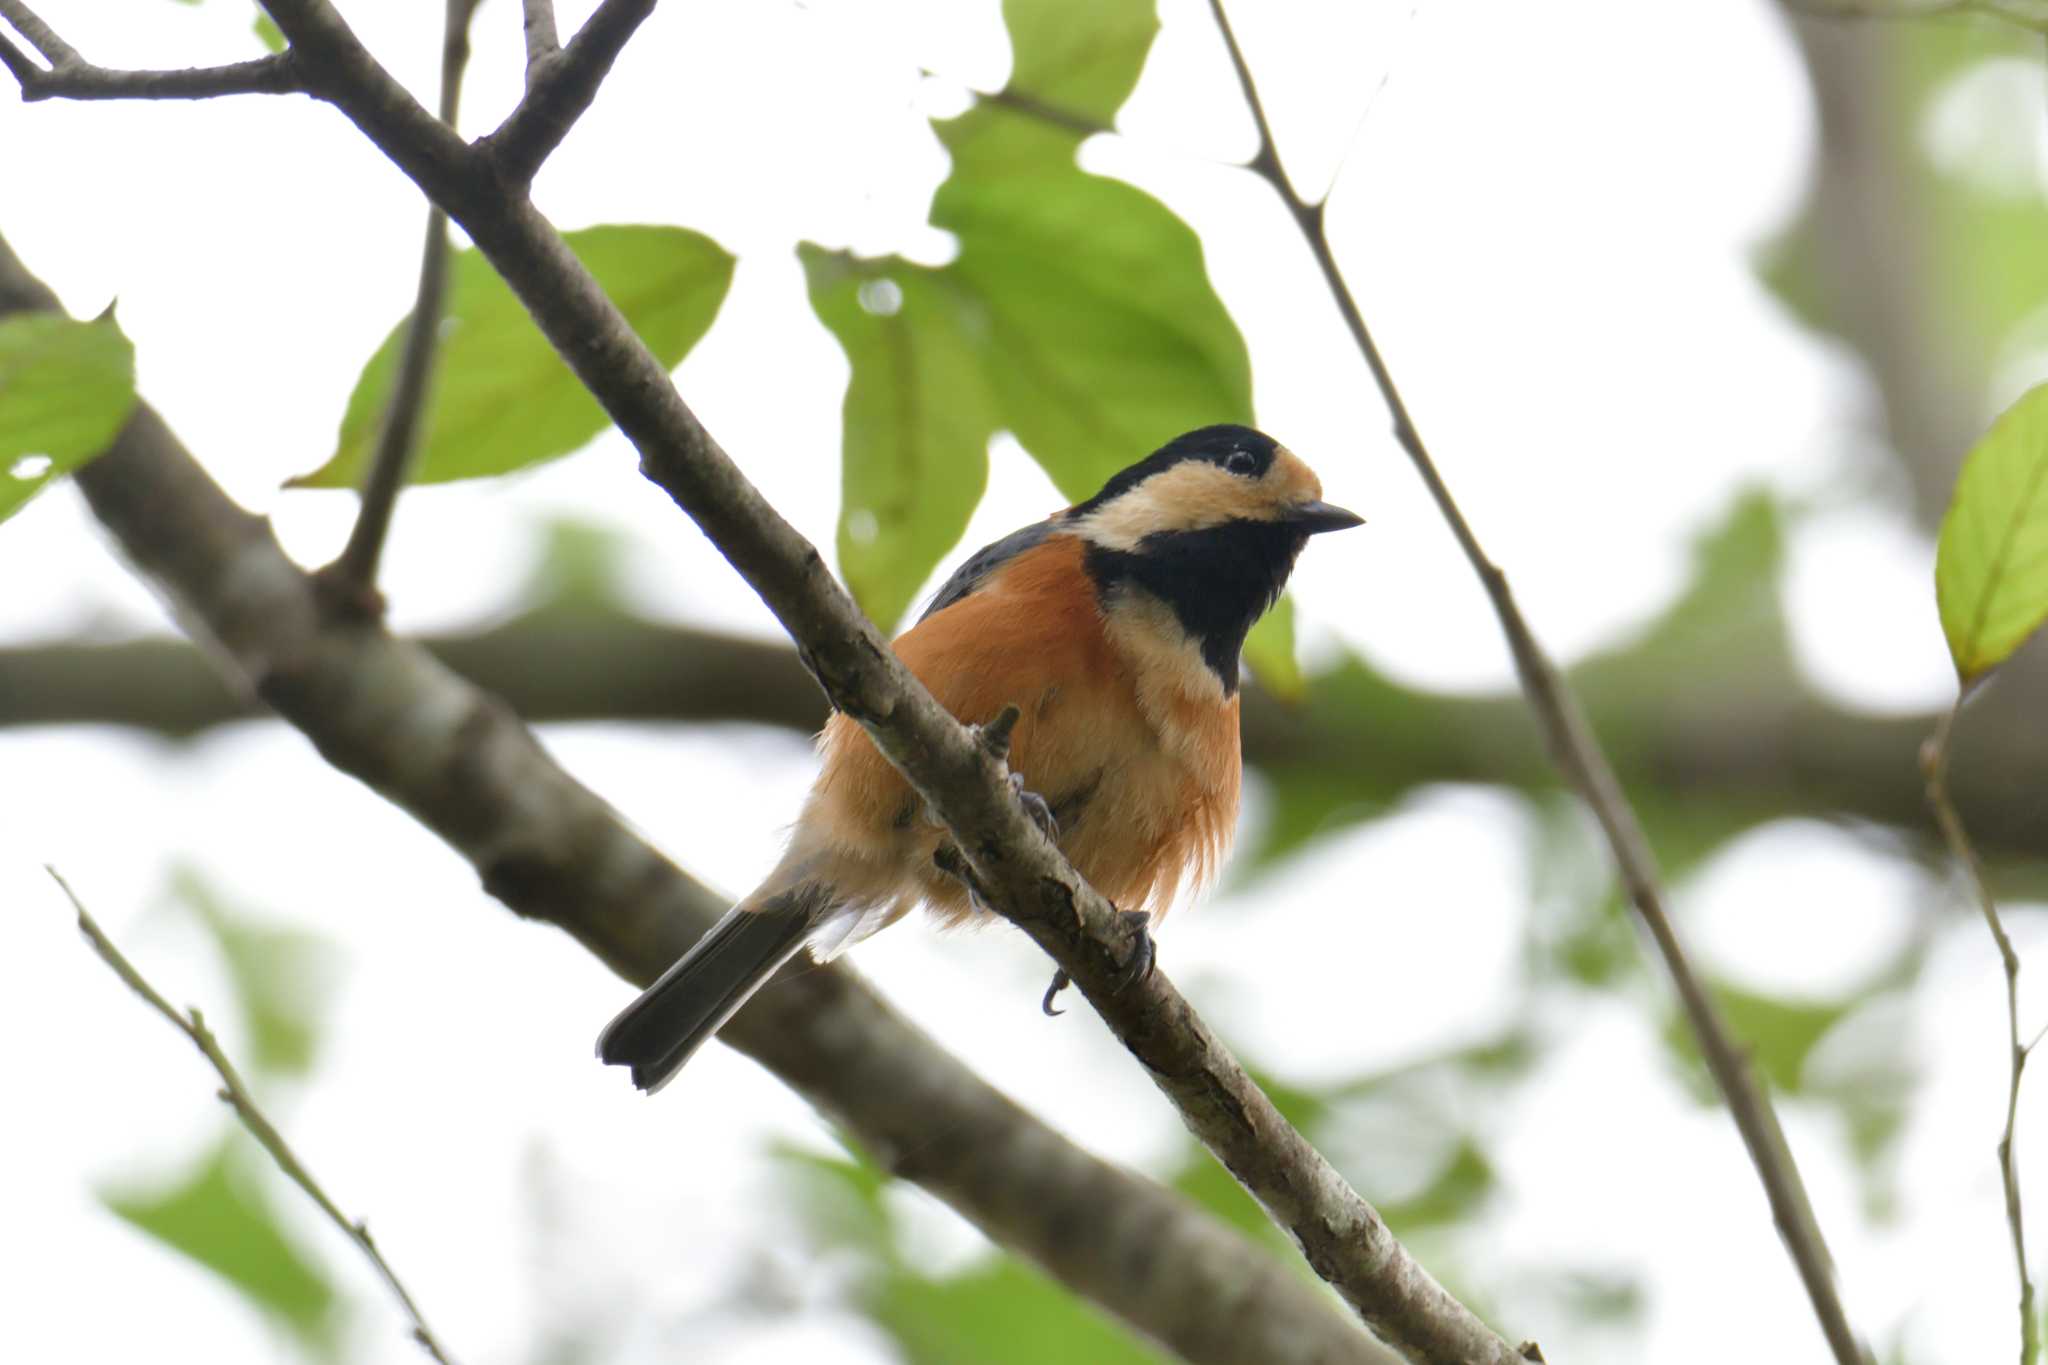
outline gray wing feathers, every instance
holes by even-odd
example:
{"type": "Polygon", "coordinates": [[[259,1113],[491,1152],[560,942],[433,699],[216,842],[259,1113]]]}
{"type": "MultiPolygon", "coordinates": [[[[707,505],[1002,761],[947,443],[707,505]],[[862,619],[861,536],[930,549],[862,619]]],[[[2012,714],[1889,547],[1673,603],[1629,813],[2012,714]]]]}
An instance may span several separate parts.
{"type": "Polygon", "coordinates": [[[972,594],[988,576],[1003,564],[1048,539],[1057,522],[1050,518],[1013,532],[971,555],[942,586],[921,615],[920,621],[972,594]]]}

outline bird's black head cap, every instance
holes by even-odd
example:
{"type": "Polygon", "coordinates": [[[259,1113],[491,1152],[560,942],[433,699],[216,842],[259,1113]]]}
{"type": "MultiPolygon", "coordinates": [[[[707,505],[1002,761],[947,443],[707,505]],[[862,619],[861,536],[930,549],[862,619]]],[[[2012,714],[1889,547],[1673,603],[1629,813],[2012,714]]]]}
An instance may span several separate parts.
{"type": "Polygon", "coordinates": [[[1279,446],[1274,439],[1250,427],[1233,424],[1219,424],[1193,430],[1175,438],[1144,459],[1118,472],[1091,498],[1073,508],[1069,515],[1080,516],[1100,508],[1153,476],[1185,461],[1204,461],[1253,478],[1261,477],[1270,469],[1279,446]]]}

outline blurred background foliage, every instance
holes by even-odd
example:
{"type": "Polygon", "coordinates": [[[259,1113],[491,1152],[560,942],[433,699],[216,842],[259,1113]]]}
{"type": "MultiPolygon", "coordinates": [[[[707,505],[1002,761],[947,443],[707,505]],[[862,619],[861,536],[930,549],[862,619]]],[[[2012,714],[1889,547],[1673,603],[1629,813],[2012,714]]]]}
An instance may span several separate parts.
{"type": "MultiPolygon", "coordinates": [[[[943,267],[802,245],[811,306],[848,358],[838,559],[859,601],[885,628],[903,620],[981,501],[991,437],[1009,431],[1067,497],[1079,497],[1162,436],[1204,422],[1254,419],[1246,344],[1208,279],[1197,234],[1155,197],[1077,164],[1088,131],[1111,124],[1142,69],[1157,24],[1147,0],[1009,0],[1012,84],[935,127],[953,163],[930,214],[959,244],[943,267]]],[[[1494,1035],[1395,1068],[1306,1086],[1265,1077],[1270,1092],[1453,1290],[1483,1313],[1542,1295],[1568,1320],[1626,1331],[1646,1291],[1629,1266],[1569,1264],[1478,1272],[1454,1232],[1501,1194],[1493,1124],[1573,1008],[1606,997],[1667,1021],[1657,1036],[1703,1107],[1717,1102],[1578,808],[1560,793],[1517,697],[1434,693],[1401,684],[1344,652],[1299,669],[1285,611],[1257,636],[1246,748],[1264,798],[1232,873],[1242,887],[1443,784],[1485,784],[1521,803],[1531,857],[1530,914],[1515,986],[1494,1035]]],[[[1751,490],[1697,538],[1689,585],[1656,619],[1573,672],[1671,880],[1682,885],[1742,838],[1778,820],[1825,821],[1919,878],[1916,923],[1860,981],[1819,995],[1720,979],[1722,1006],[1774,1091],[1837,1124],[1874,1219],[1888,1216],[1895,1143],[1923,1080],[1909,1043],[1920,977],[1950,904],[1922,812],[1913,749],[1929,718],[1858,715],[1814,693],[1792,658],[1781,594],[1786,528],[1809,511],[1751,490]]],[[[1885,23],[1788,16],[1821,109],[1821,144],[1802,207],[1757,257],[1761,278],[1818,335],[1852,352],[1870,377],[1866,482],[1850,496],[1907,503],[1930,531],[1970,437],[2048,345],[2048,202],[2033,155],[2040,118],[2040,36],[1982,16],[1885,23]]],[[[1026,1265],[999,1253],[936,1270],[907,1247],[886,1179],[863,1155],[782,1152],[794,1213],[817,1254],[846,1265],[847,1298],[914,1363],[1158,1360],[1026,1265]]],[[[278,1211],[293,1196],[223,1111],[218,1139],[162,1182],[105,1191],[111,1211],[230,1282],[311,1359],[345,1354],[337,1304],[369,1299],[364,1276],[278,1211]]],[[[619,590],[604,532],[562,526],[519,607],[475,636],[434,641],[453,662],[540,719],[589,713],[571,686],[550,684],[551,658],[648,688],[614,713],[658,723],[681,689],[668,658],[708,647],[702,634],[638,617],[619,590]]],[[[489,477],[574,452],[602,420],[476,256],[461,257],[420,480],[489,477]]],[[[258,927],[186,872],[166,896],[216,942],[248,1049],[239,1059],[260,1091],[291,1093],[317,1074],[327,962],[316,936],[258,927]]],[[[2037,795],[2048,768],[2038,703],[2048,662],[2035,646],[1983,706],[1956,761],[1959,796],[2007,894],[2048,895],[2048,833],[2037,795]]],[[[669,364],[713,327],[734,266],[724,248],[684,228],[595,227],[570,238],[669,364]]],[[[699,717],[813,725],[816,703],[785,649],[746,646],[744,674],[699,717]]],[[[187,734],[238,712],[152,643],[149,702],[91,693],[108,717],[187,734]]],[[[402,322],[364,369],[332,458],[305,482],[346,486],[373,436],[402,322]]],[[[1165,1179],[1293,1261],[1273,1226],[1192,1142],[1165,1179]]],[[[17,677],[70,656],[46,646],[9,654],[17,677]]],[[[106,669],[115,654],[83,652],[71,665],[106,669]]],[[[559,1340],[533,1359],[584,1358],[559,1340]]]]}

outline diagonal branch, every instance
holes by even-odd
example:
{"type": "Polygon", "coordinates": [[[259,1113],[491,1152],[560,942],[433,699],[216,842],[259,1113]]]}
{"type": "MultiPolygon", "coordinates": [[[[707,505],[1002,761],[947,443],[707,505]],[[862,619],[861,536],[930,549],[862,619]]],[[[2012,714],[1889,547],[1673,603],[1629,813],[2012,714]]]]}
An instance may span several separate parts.
{"type": "Polygon", "coordinates": [[[131,99],[203,99],[243,93],[296,93],[305,88],[289,51],[221,66],[162,70],[119,70],[100,67],[89,62],[50,28],[23,0],[0,0],[0,16],[26,39],[49,65],[39,66],[0,32],[0,65],[5,65],[18,82],[25,102],[59,98],[78,100],[131,99]]]}
{"type": "Polygon", "coordinates": [[[1260,146],[1248,167],[1269,182],[1290,212],[1314,257],[1389,410],[1396,439],[1406,452],[1492,602],[1509,644],[1521,683],[1554,761],[1594,815],[1606,838],[1627,893],[1665,960],[1708,1069],[1724,1095],[1764,1187],[1782,1238],[1801,1276],[1824,1335],[1839,1365],[1863,1365],[1870,1357],[1854,1333],[1840,1299],[1830,1256],[1796,1166],[1769,1101],[1691,964],[1667,910],[1656,861],[1622,786],[1566,681],[1542,649],[1515,601],[1504,573],[1487,557],[1436,467],[1336,262],[1326,233],[1324,203],[1304,201],[1285,176],[1257,88],[1220,0],[1209,1],[1257,129],[1260,146]]]}
{"type": "MultiPolygon", "coordinates": [[[[358,515],[341,555],[321,573],[324,582],[337,590],[337,600],[364,614],[377,614],[382,602],[376,588],[379,561],[398,498],[419,443],[438,353],[451,253],[446,214],[435,204],[428,209],[416,297],[372,462],[364,482],[358,515]]],[[[457,125],[463,76],[470,54],[469,28],[478,0],[447,0],[444,24],[438,118],[451,129],[457,125]]]]}
{"type": "Polygon", "coordinates": [[[526,186],[594,100],[598,89],[636,28],[653,12],[656,0],[604,0],[566,47],[549,52],[555,40],[552,4],[547,0],[528,0],[525,17],[527,48],[527,92],[502,125],[479,144],[487,149],[500,174],[513,186],[526,186]],[[535,11],[545,10],[544,21],[535,11]]]}
{"type": "MultiPolygon", "coordinates": [[[[310,578],[285,556],[265,522],[231,503],[145,403],[110,450],[75,475],[90,505],[132,563],[208,641],[210,658],[312,740],[324,758],[408,811],[474,865],[486,889],[516,913],[561,927],[630,982],[648,985],[725,910],[727,902],[680,872],[554,762],[506,706],[371,622],[335,622],[310,578]]],[[[1386,1365],[1387,1354],[1288,1267],[1171,1192],[1091,1156],[1024,1111],[889,1008],[846,967],[787,971],[754,998],[720,1034],[842,1124],[889,1170],[921,1185],[987,1234],[1143,1333],[1199,1365],[1386,1365]]],[[[0,313],[56,310],[56,298],[0,242],[0,313]]]]}
{"type": "Polygon", "coordinates": [[[641,470],[691,516],[791,632],[835,706],[856,720],[945,822],[992,905],[1044,947],[1147,1069],[1189,1126],[1295,1239],[1314,1268],[1382,1335],[1417,1362],[1513,1362],[1523,1357],[1441,1288],[1388,1231],[1379,1216],[1286,1121],[1162,976],[1124,991],[1125,932],[1113,907],[1081,880],[1017,802],[1000,766],[918,683],[826,569],[821,556],[760,495],[685,404],[660,363],[530,200],[480,191],[471,167],[440,163],[431,133],[421,128],[409,97],[360,45],[325,0],[265,0],[272,14],[319,78],[319,89],[458,221],[527,307],[542,331],[641,454],[641,470]]]}
{"type": "Polygon", "coordinates": [[[452,1360],[431,1331],[413,1297],[377,1247],[365,1222],[345,1216],[257,1104],[196,1008],[181,1013],[148,983],[98,926],[68,882],[54,867],[45,867],[74,908],[79,929],[103,961],[133,991],[187,1037],[211,1065],[223,1084],[218,1097],[233,1109],[245,1127],[277,1165],[364,1254],[409,1318],[413,1338],[433,1360],[450,1365],[452,1360]]]}

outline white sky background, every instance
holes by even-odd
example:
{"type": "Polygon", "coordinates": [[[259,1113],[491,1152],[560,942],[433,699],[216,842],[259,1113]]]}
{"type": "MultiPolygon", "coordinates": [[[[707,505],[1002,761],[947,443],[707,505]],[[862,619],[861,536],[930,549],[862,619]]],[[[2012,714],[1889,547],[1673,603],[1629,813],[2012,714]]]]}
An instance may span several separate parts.
{"type": "MultiPolygon", "coordinates": [[[[527,1361],[544,1335],[593,1314],[620,1359],[887,1361],[890,1348],[818,1282],[763,1152],[768,1138],[828,1142],[802,1101],[719,1047],[651,1104],[590,1059],[593,1034],[630,991],[561,936],[508,916],[434,840],[275,725],[245,725],[185,746],[92,729],[0,732],[0,1092],[7,1334],[27,1360],[292,1359],[292,1347],[215,1282],[104,1213],[91,1190],[177,1166],[219,1130],[210,1076],[82,947],[39,864],[54,861],[172,999],[225,1004],[227,986],[195,931],[160,907],[167,868],[189,859],[238,904],[333,937],[345,962],[321,1068],[275,1109],[343,1206],[361,1214],[465,1361],[527,1361]],[[705,1317],[740,1284],[793,1295],[801,1313],[705,1317]]],[[[1797,54],[1767,5],[1297,3],[1236,6],[1290,169],[1310,190],[1338,177],[1331,221],[1341,259],[1456,493],[1545,639],[1565,658],[1625,636],[1682,586],[1689,536],[1756,481],[1821,507],[1795,536],[1788,596],[1802,664],[1845,704],[1882,709],[1935,705],[1948,687],[1924,538],[1870,500],[1852,464],[1864,382],[1850,360],[1799,331],[1754,280],[1748,253],[1791,213],[1814,140],[1797,54]]],[[[358,367],[410,301],[421,211],[414,190],[333,111],[305,100],[27,106],[0,92],[0,231],[81,315],[118,298],[146,394],[237,499],[268,514],[302,563],[332,557],[354,512],[352,495],[277,490],[326,456],[358,367]]],[[[996,3],[727,3],[658,10],[538,187],[558,225],[671,220],[707,231],[741,258],[721,319],[677,375],[685,396],[797,528],[831,546],[843,358],[806,305],[795,241],[944,258],[925,211],[946,162],[924,119],[1002,81],[1008,64],[996,3]]],[[[1730,1123],[1685,1097],[1657,1046],[1658,998],[1592,998],[1545,1020],[1542,1079],[1510,1111],[1471,1116],[1493,1142],[1504,1192],[1459,1244],[1507,1330],[1571,1361],[1821,1360],[1823,1348],[1730,1123]],[[1576,1336],[1516,1280],[1552,1266],[1641,1271],[1650,1290],[1643,1337],[1576,1336]]],[[[1369,527],[1313,546],[1295,579],[1309,655],[1344,640],[1402,679],[1454,688],[1507,686],[1507,660],[1481,594],[1385,430],[1381,406],[1276,203],[1241,170],[1252,132],[1201,0],[1161,0],[1165,28],[1118,136],[1089,143],[1083,162],[1157,193],[1202,232],[1215,282],[1252,343],[1260,422],[1306,456],[1369,527]]],[[[1531,831],[1517,804],[1484,791],[1436,790],[1211,911],[1177,919],[1162,960],[1230,1039],[1289,1079],[1324,1081],[1483,1036],[1504,1017],[1529,900],[1531,831]]],[[[1930,1363],[2008,1355],[2012,1275],[1990,1152],[2004,1094],[2000,984],[1980,927],[1955,916],[1921,988],[1916,1057],[1926,1078],[1901,1150],[1899,1221],[1867,1222],[1838,1129],[1794,1104],[1784,1113],[1862,1328],[1930,1363]]],[[[545,518],[581,517],[627,536],[640,604],[672,618],[775,635],[773,620],[609,433],[580,456],[519,478],[410,493],[400,507],[385,576],[399,630],[470,626],[513,600],[545,518]]],[[[1047,964],[1009,931],[941,938],[913,924],[860,949],[859,969],[996,1083],[1105,1156],[1154,1167],[1178,1152],[1180,1124],[1085,1009],[1049,1025],[1036,1012],[1047,964]]],[[[1881,961],[1930,887],[1842,834],[1805,822],[1752,833],[1677,896],[1707,960],[1760,988],[1826,993],[1881,961]]],[[[548,729],[551,750],[689,868],[730,889],[759,875],[811,774],[806,746],[786,734],[587,726],[548,729]]],[[[162,616],[66,487],[0,529],[0,640],[160,629],[162,616]]],[[[255,56],[245,3],[49,2],[45,17],[102,64],[170,67],[255,56]]],[[[488,128],[517,97],[518,7],[489,0],[477,21],[465,130],[488,128]]],[[[345,4],[370,46],[430,100],[439,5],[345,4]]],[[[1006,442],[963,551],[1059,505],[1049,483],[1006,442]]],[[[396,1320],[352,1253],[296,1203],[289,1216],[360,1298],[359,1358],[402,1359],[396,1320]]],[[[896,1196],[936,1258],[970,1256],[976,1238],[920,1193],[896,1196]]],[[[2022,1160],[2040,1172],[2040,1085],[2022,1114],[2022,1160]]],[[[2048,953],[2048,937],[2019,917],[2022,952],[2048,953]]]]}

